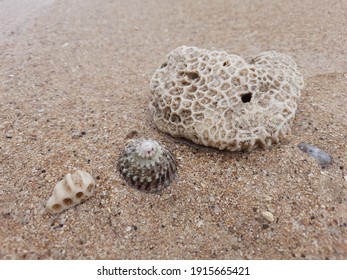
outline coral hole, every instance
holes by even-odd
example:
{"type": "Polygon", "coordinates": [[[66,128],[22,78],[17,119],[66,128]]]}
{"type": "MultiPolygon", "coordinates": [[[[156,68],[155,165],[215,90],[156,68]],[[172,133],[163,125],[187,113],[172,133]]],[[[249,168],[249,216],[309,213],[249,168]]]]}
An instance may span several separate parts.
{"type": "Polygon", "coordinates": [[[199,78],[199,74],[195,72],[185,71],[179,71],[178,74],[178,76],[182,77],[185,76],[190,80],[195,80],[199,78]]]}
{"type": "Polygon", "coordinates": [[[251,101],[252,97],[252,93],[248,92],[250,93],[243,94],[241,97],[241,99],[243,103],[247,103],[251,101]]]}
{"type": "Polygon", "coordinates": [[[59,210],[61,207],[61,205],[59,204],[55,204],[51,207],[55,210],[59,210]]]}
{"type": "Polygon", "coordinates": [[[194,80],[198,78],[199,77],[198,73],[192,72],[187,72],[186,74],[189,79],[194,80]]]}
{"type": "Polygon", "coordinates": [[[77,198],[82,198],[84,196],[83,192],[78,192],[76,195],[77,198]]]}
{"type": "Polygon", "coordinates": [[[171,121],[174,123],[180,123],[181,121],[181,120],[180,116],[174,113],[171,115],[171,121]]]}
{"type": "Polygon", "coordinates": [[[68,198],[65,198],[63,201],[65,205],[71,205],[73,203],[72,199],[68,198]]]}

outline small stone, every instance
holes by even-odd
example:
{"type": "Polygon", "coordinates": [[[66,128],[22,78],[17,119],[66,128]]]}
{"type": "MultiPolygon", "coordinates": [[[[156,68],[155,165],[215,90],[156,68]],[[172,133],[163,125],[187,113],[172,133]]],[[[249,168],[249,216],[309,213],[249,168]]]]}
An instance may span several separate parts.
{"type": "Polygon", "coordinates": [[[133,228],[134,227],[128,226],[124,229],[128,232],[131,231],[133,228]]]}
{"type": "Polygon", "coordinates": [[[82,133],[79,131],[73,130],[71,134],[73,140],[74,139],[78,139],[78,138],[82,137],[82,133]]]}
{"type": "Polygon", "coordinates": [[[222,210],[217,204],[214,208],[214,212],[215,214],[219,214],[223,211],[222,210]]]}
{"type": "Polygon", "coordinates": [[[229,239],[229,240],[232,245],[237,245],[238,242],[239,244],[239,241],[237,237],[235,236],[234,236],[229,239]]]}
{"type": "Polygon", "coordinates": [[[102,191],[100,194],[101,197],[104,198],[108,196],[108,192],[106,191],[102,191]]]}
{"type": "Polygon", "coordinates": [[[269,225],[268,224],[264,224],[263,223],[262,228],[265,229],[269,228],[269,225]]]}
{"type": "Polygon", "coordinates": [[[64,217],[60,219],[60,223],[58,224],[63,225],[64,225],[67,219],[64,217]]]}
{"type": "Polygon", "coordinates": [[[272,213],[268,211],[264,211],[263,210],[262,215],[267,221],[272,222],[274,221],[274,217],[272,213]]]}
{"type": "Polygon", "coordinates": [[[201,220],[197,222],[197,227],[199,228],[204,225],[204,222],[201,220]]]}
{"type": "Polygon", "coordinates": [[[344,179],[347,183],[347,175],[346,176],[345,174],[344,179]]]}

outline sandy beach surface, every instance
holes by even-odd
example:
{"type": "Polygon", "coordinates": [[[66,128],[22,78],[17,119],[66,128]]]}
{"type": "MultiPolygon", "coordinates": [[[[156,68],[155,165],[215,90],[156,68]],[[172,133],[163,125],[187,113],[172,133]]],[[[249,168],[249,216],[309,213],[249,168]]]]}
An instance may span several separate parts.
{"type": "Polygon", "coordinates": [[[45,0],[35,1],[1,0],[0,8],[0,259],[347,259],[347,19],[347,1],[340,0],[192,1],[145,1],[91,0],[63,1],[45,0]],[[292,136],[286,141],[267,150],[257,150],[250,153],[230,153],[190,144],[157,131],[147,105],[150,101],[149,80],[169,51],[181,45],[190,45],[202,48],[222,50],[243,56],[254,55],[267,50],[274,50],[288,54],[294,58],[305,78],[305,85],[292,128],[292,136]],[[117,159],[131,131],[137,131],[137,137],[153,138],[164,143],[176,157],[179,165],[179,177],[160,194],[145,194],[129,188],[116,170],[117,159]],[[57,215],[47,213],[45,205],[55,185],[64,175],[78,169],[90,172],[98,183],[94,196],[80,205],[57,215]],[[330,166],[323,168],[311,157],[297,148],[301,142],[313,144],[330,154],[335,159],[330,166]],[[272,213],[274,219],[270,222],[263,215],[264,210],[272,213]]]}

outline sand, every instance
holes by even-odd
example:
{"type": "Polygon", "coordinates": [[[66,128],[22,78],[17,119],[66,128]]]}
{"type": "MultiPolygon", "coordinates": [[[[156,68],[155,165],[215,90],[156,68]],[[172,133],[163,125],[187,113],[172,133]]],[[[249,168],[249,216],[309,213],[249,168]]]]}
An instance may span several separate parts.
{"type": "Polygon", "coordinates": [[[20,1],[2,0],[0,7],[0,259],[347,259],[347,91],[347,28],[347,1],[310,1],[174,1],[82,1],[20,1]],[[267,150],[257,150],[251,153],[230,153],[197,146],[171,137],[158,131],[152,121],[148,106],[150,100],[149,81],[156,67],[160,66],[166,53],[181,45],[192,45],[203,48],[223,50],[244,56],[267,50],[276,50],[293,56],[305,78],[305,85],[292,129],[292,136],[286,141],[267,150]],[[164,143],[176,155],[179,166],[179,177],[171,186],[156,196],[138,192],[126,185],[116,170],[117,158],[124,146],[126,135],[135,129],[140,137],[152,138],[164,143]],[[57,215],[49,215],[44,207],[56,183],[67,173],[79,169],[91,172],[98,186],[93,197],[74,208],[57,215]],[[324,169],[296,146],[302,142],[316,145],[333,156],[334,163],[324,169]]]}

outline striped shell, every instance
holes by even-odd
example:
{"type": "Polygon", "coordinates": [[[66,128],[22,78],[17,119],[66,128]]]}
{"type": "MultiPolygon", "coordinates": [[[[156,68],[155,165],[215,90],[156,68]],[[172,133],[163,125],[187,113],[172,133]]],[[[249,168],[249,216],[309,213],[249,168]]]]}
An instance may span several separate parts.
{"type": "Polygon", "coordinates": [[[177,170],[176,162],[170,151],[156,141],[148,139],[131,139],[128,143],[118,161],[118,169],[125,180],[130,186],[141,191],[152,193],[160,191],[168,186],[174,180],[177,170]]]}

